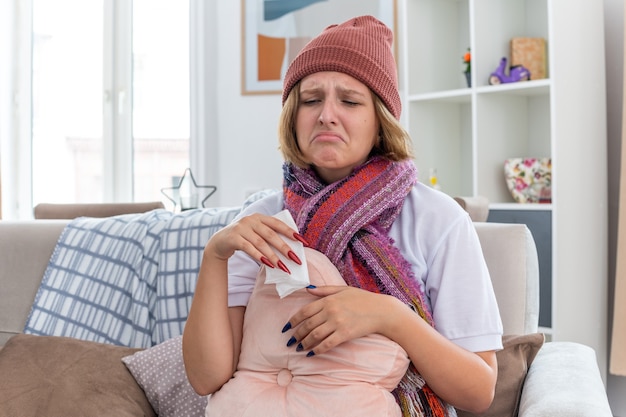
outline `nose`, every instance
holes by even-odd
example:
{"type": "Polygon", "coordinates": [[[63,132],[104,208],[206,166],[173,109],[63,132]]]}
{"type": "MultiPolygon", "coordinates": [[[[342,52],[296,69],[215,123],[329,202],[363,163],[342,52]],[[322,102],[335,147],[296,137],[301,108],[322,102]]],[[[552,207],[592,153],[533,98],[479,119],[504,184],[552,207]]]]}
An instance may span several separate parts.
{"type": "Polygon", "coordinates": [[[334,100],[325,100],[321,109],[319,116],[319,121],[321,125],[334,124],[337,122],[337,118],[336,105],[334,100]]]}

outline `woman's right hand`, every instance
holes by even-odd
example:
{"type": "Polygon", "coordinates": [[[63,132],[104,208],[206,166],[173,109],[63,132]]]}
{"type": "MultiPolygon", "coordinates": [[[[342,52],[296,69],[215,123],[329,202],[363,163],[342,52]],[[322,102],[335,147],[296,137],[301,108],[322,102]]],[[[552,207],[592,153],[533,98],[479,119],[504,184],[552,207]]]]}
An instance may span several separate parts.
{"type": "Polygon", "coordinates": [[[256,213],[241,218],[215,233],[210,239],[205,248],[205,255],[213,256],[221,260],[227,260],[238,250],[243,251],[259,262],[273,268],[277,266],[284,270],[287,269],[273,249],[274,248],[286,257],[297,263],[300,261],[280,235],[284,235],[288,238],[299,241],[306,245],[306,241],[294,230],[282,221],[274,217],[262,214],[256,213]]]}

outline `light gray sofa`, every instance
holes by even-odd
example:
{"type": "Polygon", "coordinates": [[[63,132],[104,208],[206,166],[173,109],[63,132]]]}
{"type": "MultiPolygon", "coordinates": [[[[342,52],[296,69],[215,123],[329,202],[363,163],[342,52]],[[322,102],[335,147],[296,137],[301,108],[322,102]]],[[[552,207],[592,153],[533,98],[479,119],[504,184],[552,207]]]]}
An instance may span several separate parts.
{"type": "MultiPolygon", "coordinates": [[[[523,388],[519,400],[519,415],[525,417],[569,416],[610,417],[611,413],[596,361],[595,353],[590,347],[568,342],[548,342],[543,345],[530,365],[527,375],[525,367],[522,377],[523,388]]],[[[21,333],[48,262],[60,234],[69,220],[33,220],[29,221],[0,221],[0,346],[6,343],[12,335],[21,333]]],[[[537,332],[539,307],[538,298],[538,270],[536,250],[532,236],[526,226],[518,225],[475,222],[476,227],[491,274],[503,321],[506,335],[523,335],[537,332]]],[[[4,377],[0,373],[0,387],[4,377]]],[[[501,371],[501,379],[506,374],[501,371]]]]}

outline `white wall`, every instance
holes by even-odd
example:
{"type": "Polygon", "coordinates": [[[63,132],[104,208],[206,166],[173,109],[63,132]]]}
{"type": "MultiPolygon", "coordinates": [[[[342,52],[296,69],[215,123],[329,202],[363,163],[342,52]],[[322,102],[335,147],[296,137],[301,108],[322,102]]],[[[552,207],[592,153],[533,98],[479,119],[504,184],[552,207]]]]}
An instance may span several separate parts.
{"type": "Polygon", "coordinates": [[[218,1],[217,6],[217,22],[214,34],[217,38],[217,55],[215,59],[220,63],[217,70],[217,79],[214,86],[216,98],[215,103],[217,113],[215,134],[218,139],[218,156],[207,156],[218,165],[218,179],[209,183],[218,185],[218,191],[212,199],[214,205],[230,206],[240,204],[249,191],[267,188],[279,188],[282,184],[282,157],[278,150],[277,127],[281,104],[281,95],[241,95],[241,46],[242,38],[240,1],[218,1]]]}
{"type": "MultiPolygon", "coordinates": [[[[607,96],[607,121],[608,135],[607,140],[608,158],[607,162],[608,176],[609,212],[609,310],[609,322],[611,322],[615,270],[616,248],[617,217],[619,202],[619,187],[622,123],[622,107],[624,56],[624,0],[604,0],[605,26],[605,41],[607,96]]],[[[607,382],[607,390],[613,414],[620,417],[626,417],[626,377],[621,377],[609,375],[607,382]]],[[[611,329],[609,324],[609,334],[611,329]]]]}

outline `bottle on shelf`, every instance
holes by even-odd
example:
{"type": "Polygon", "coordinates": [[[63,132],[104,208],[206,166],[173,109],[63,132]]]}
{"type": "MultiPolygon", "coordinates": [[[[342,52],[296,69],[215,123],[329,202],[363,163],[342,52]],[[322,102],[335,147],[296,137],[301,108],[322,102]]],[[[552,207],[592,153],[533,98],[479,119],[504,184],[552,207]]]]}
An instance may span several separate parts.
{"type": "Polygon", "coordinates": [[[429,172],[429,180],[431,187],[437,190],[441,190],[441,187],[439,183],[437,173],[437,169],[435,168],[431,168],[429,172]]]}

